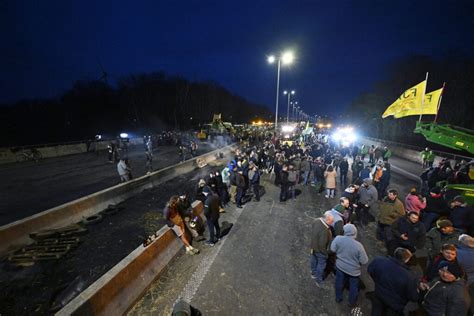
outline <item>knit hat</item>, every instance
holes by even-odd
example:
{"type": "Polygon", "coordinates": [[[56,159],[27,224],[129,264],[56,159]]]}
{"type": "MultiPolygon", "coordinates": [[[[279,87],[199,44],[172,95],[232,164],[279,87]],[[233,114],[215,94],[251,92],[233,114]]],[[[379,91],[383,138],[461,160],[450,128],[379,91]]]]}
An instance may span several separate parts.
{"type": "Polygon", "coordinates": [[[363,180],[364,183],[368,185],[371,185],[372,184],[372,180],[369,178],[367,178],[363,180]]]}
{"type": "Polygon", "coordinates": [[[447,227],[452,227],[453,225],[453,223],[448,219],[441,219],[443,220],[438,220],[436,223],[436,225],[439,229],[447,227]]]}
{"type": "Polygon", "coordinates": [[[466,234],[461,234],[459,237],[459,241],[461,244],[466,246],[470,248],[474,248],[474,237],[472,237],[466,234]]]}
{"type": "Polygon", "coordinates": [[[456,195],[452,201],[453,202],[458,202],[462,204],[466,203],[465,202],[464,198],[462,196],[458,195],[457,197],[456,195]]]}
{"type": "Polygon", "coordinates": [[[461,278],[464,274],[464,273],[461,267],[456,263],[450,262],[443,260],[443,262],[442,260],[438,266],[438,269],[441,269],[449,271],[452,274],[457,278],[461,278]]]}
{"type": "Polygon", "coordinates": [[[357,229],[355,225],[351,224],[345,224],[343,227],[344,236],[348,236],[353,237],[355,238],[357,235],[357,229]]]}

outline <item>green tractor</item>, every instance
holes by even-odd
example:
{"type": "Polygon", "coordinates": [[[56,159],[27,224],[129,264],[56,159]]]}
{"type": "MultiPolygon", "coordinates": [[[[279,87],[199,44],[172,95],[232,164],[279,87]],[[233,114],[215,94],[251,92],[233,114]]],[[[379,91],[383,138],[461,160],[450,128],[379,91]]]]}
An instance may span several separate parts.
{"type": "MultiPolygon", "coordinates": [[[[440,125],[435,123],[417,122],[414,133],[422,134],[428,141],[453,149],[461,151],[467,151],[469,154],[474,155],[474,131],[446,124],[440,125]]],[[[455,190],[461,194],[469,205],[474,205],[474,184],[445,184],[445,189],[450,190],[455,190]]],[[[474,183],[474,161],[469,162],[469,179],[474,183]]]]}

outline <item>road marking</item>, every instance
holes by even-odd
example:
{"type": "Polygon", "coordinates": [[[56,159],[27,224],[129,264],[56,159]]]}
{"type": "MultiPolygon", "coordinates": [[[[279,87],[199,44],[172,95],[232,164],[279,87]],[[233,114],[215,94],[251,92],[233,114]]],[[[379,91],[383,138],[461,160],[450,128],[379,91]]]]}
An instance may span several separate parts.
{"type": "MultiPolygon", "coordinates": [[[[183,289],[177,300],[178,301],[182,299],[190,303],[191,303],[193,298],[200,286],[202,282],[207,274],[215,259],[221,250],[226,241],[229,236],[225,236],[212,250],[214,250],[202,260],[183,289]]],[[[233,216],[230,218],[228,218],[228,221],[233,223],[234,227],[243,210],[245,209],[245,204],[241,209],[237,208],[232,212],[233,216]]]]}

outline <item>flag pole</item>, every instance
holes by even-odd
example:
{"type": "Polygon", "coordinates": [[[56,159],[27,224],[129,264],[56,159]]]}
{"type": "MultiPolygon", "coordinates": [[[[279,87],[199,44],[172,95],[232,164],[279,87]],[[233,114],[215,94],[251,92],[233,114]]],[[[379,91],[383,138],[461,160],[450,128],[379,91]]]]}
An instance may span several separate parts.
{"type": "Polygon", "coordinates": [[[437,110],[436,115],[434,121],[435,124],[437,121],[437,119],[441,103],[444,91],[445,86],[445,82],[444,81],[442,88],[441,94],[439,99],[438,102],[437,110]]]}
{"type": "Polygon", "coordinates": [[[421,114],[420,112],[419,122],[421,122],[422,113],[424,101],[425,94],[426,92],[426,88],[428,80],[428,71],[426,74],[425,82],[426,81],[422,97],[421,107],[420,110],[421,114]]]}

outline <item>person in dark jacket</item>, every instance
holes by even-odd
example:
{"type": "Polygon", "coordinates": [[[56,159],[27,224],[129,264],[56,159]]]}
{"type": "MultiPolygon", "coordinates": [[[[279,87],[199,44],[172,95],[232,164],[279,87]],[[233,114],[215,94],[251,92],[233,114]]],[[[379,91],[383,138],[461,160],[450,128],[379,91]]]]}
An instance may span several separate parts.
{"type": "Polygon", "coordinates": [[[288,176],[288,166],[284,164],[280,173],[280,188],[281,186],[280,195],[280,199],[279,197],[280,202],[284,202],[287,200],[288,196],[289,183],[288,176]]]}
{"type": "Polygon", "coordinates": [[[251,174],[250,182],[255,198],[256,202],[260,201],[260,172],[256,165],[255,164],[249,173],[249,177],[251,174]]]}
{"type": "Polygon", "coordinates": [[[427,290],[422,305],[428,315],[444,315],[449,316],[462,315],[466,315],[469,307],[470,301],[467,289],[466,282],[462,277],[464,273],[460,266],[449,262],[442,262],[438,268],[438,275],[433,281],[428,284],[423,284],[422,288],[427,290]]]}
{"type": "Polygon", "coordinates": [[[349,165],[347,160],[348,159],[344,157],[342,161],[339,164],[340,179],[340,183],[342,187],[346,187],[347,185],[347,175],[349,167],[349,165]]]}
{"type": "Polygon", "coordinates": [[[236,174],[236,184],[237,188],[236,205],[238,208],[242,208],[242,198],[244,197],[246,185],[245,180],[243,174],[243,170],[241,169],[239,169],[236,174]]]}
{"type": "Polygon", "coordinates": [[[206,197],[204,204],[204,213],[209,231],[210,236],[206,244],[210,246],[214,246],[214,243],[218,241],[220,237],[220,228],[218,220],[220,215],[219,208],[219,197],[210,190],[208,186],[203,189],[203,193],[206,197]]]}
{"type": "Polygon", "coordinates": [[[389,254],[393,254],[393,252],[396,248],[401,247],[408,249],[413,253],[415,253],[417,248],[418,249],[424,248],[426,231],[424,225],[424,224],[419,221],[419,214],[415,212],[410,212],[405,216],[401,217],[393,223],[391,228],[392,232],[393,239],[388,246],[388,250],[389,254]]]}
{"type": "Polygon", "coordinates": [[[329,247],[332,240],[332,235],[330,227],[332,224],[334,219],[332,213],[328,211],[329,212],[325,212],[324,217],[318,219],[314,222],[312,226],[310,251],[311,277],[316,280],[316,285],[321,288],[324,277],[324,270],[325,270],[329,252],[329,247]]]}
{"type": "Polygon", "coordinates": [[[375,291],[372,300],[372,316],[387,315],[403,315],[403,310],[409,301],[417,301],[419,297],[418,288],[418,279],[410,270],[406,264],[411,259],[412,254],[408,249],[400,247],[395,249],[393,257],[375,257],[366,269],[374,281],[375,285],[375,291]]]}
{"type": "Polygon", "coordinates": [[[474,210],[465,204],[465,199],[461,196],[456,196],[451,203],[451,209],[450,207],[449,217],[454,227],[460,230],[464,233],[472,234],[472,230],[474,229],[474,210]]]}
{"type": "Polygon", "coordinates": [[[428,230],[433,227],[434,223],[442,216],[447,216],[447,203],[443,198],[441,194],[441,187],[434,187],[430,189],[430,193],[426,199],[426,208],[421,211],[421,217],[426,229],[428,230]]]}

